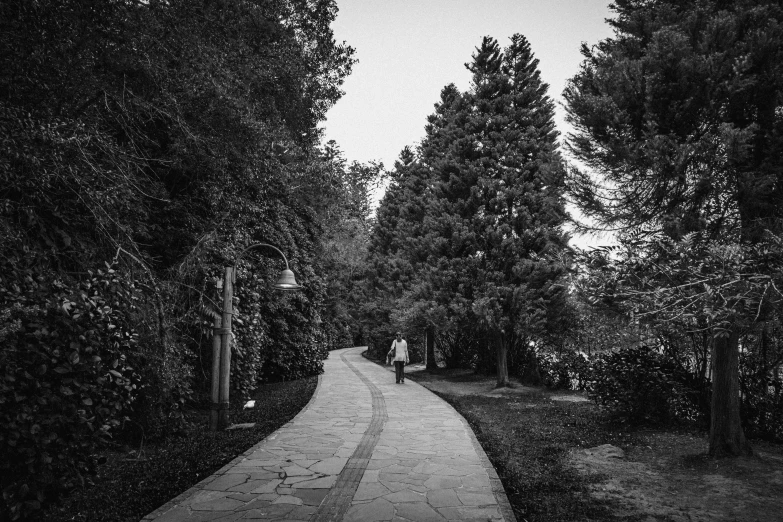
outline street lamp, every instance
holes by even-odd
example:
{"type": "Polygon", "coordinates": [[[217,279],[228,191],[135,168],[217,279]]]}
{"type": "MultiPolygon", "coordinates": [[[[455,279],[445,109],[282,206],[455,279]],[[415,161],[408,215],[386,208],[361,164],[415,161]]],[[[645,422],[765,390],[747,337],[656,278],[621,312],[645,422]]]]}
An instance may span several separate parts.
{"type": "Polygon", "coordinates": [[[214,323],[212,376],[211,389],[212,408],[210,418],[210,430],[224,429],[229,426],[229,384],[231,353],[230,346],[233,310],[233,286],[235,282],[236,273],[235,266],[248,251],[256,248],[267,247],[277,252],[284,260],[286,267],[281,273],[277,282],[272,286],[276,289],[286,291],[298,290],[302,288],[295,280],[294,273],[290,270],[286,256],[275,246],[265,243],[257,243],[245,248],[237,257],[234,262],[234,266],[225,266],[223,289],[223,306],[222,317],[216,315],[214,323]]]}
{"type": "Polygon", "coordinates": [[[240,253],[235,262],[235,264],[242,258],[245,253],[252,249],[262,247],[268,247],[278,252],[285,262],[286,268],[282,271],[278,280],[273,286],[277,289],[286,291],[297,290],[301,289],[301,287],[296,281],[293,273],[290,269],[287,259],[282,251],[272,245],[265,243],[258,243],[248,247],[240,253]]]}

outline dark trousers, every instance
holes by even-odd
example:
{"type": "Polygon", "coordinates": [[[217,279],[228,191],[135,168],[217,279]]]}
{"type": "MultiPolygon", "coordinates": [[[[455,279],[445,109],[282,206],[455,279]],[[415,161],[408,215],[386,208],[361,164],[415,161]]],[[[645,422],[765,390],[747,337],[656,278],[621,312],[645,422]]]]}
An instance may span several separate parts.
{"type": "Polygon", "coordinates": [[[399,382],[404,381],[404,365],[405,365],[404,361],[394,361],[395,371],[396,383],[401,383],[399,382]]]}

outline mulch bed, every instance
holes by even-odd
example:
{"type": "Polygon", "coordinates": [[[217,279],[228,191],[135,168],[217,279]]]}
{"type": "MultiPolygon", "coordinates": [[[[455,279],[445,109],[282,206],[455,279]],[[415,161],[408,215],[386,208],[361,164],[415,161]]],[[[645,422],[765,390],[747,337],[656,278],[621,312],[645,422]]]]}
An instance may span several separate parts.
{"type": "Polygon", "coordinates": [[[233,423],[257,423],[253,428],[224,431],[213,433],[207,430],[208,411],[189,412],[199,421],[193,430],[154,444],[144,445],[142,454],[143,460],[136,460],[136,451],[117,451],[107,454],[106,463],[99,467],[97,476],[92,478],[93,484],[76,491],[38,518],[48,522],[82,521],[99,522],[135,522],[219,469],[292,419],[309,401],[317,385],[317,376],[304,379],[261,386],[252,398],[256,401],[254,408],[233,410],[230,417],[233,423]]]}

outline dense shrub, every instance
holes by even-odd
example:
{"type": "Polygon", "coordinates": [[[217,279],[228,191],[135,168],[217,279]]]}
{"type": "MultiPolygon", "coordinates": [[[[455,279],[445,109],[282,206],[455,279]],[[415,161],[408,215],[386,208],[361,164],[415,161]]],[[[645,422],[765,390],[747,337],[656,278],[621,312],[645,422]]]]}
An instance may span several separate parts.
{"type": "MultiPolygon", "coordinates": [[[[669,338],[663,353],[647,348],[627,348],[612,352],[605,352],[589,357],[581,353],[568,351],[559,356],[551,353],[539,353],[539,367],[546,387],[588,391],[592,398],[629,421],[644,422],[696,421],[705,430],[709,425],[711,385],[709,375],[701,373],[703,369],[692,355],[682,354],[669,338]]],[[[740,364],[741,415],[744,431],[749,437],[773,441],[783,440],[783,382],[776,372],[775,359],[765,364],[757,351],[747,350],[741,354],[740,364]]]]}
{"type": "MultiPolygon", "coordinates": [[[[411,364],[419,364],[424,362],[426,347],[424,334],[420,335],[415,335],[407,337],[409,359],[411,364]]],[[[391,344],[391,340],[389,344],[391,344]]]]}
{"type": "Polygon", "coordinates": [[[783,383],[773,367],[767,367],[757,354],[746,352],[741,355],[740,364],[741,415],[745,432],[749,437],[759,438],[772,441],[783,441],[783,383]]]}
{"type": "Polygon", "coordinates": [[[368,356],[372,359],[380,360],[385,358],[391,346],[392,341],[395,337],[395,332],[391,325],[384,325],[370,330],[368,337],[368,356]]]}
{"type": "Polygon", "coordinates": [[[139,349],[141,356],[135,367],[143,383],[138,400],[134,404],[133,411],[130,416],[132,423],[125,426],[124,435],[136,439],[142,437],[148,440],[164,437],[168,434],[182,431],[187,425],[183,410],[187,402],[194,400],[194,371],[195,353],[184,341],[188,338],[171,325],[169,317],[175,316],[174,305],[178,303],[177,294],[168,291],[164,288],[159,288],[157,297],[140,302],[138,306],[137,325],[154,325],[154,327],[139,330],[139,349]],[[156,306],[163,308],[162,313],[155,309],[156,306]],[[155,306],[148,301],[158,301],[155,306]]]}
{"type": "Polygon", "coordinates": [[[671,422],[678,417],[682,418],[689,407],[688,390],[683,384],[685,377],[677,365],[670,359],[646,346],[641,346],[607,353],[595,359],[592,366],[592,378],[587,387],[588,393],[591,398],[623,419],[635,424],[671,422]]]}
{"type": "Polygon", "coordinates": [[[440,361],[448,368],[468,368],[474,366],[478,348],[477,333],[475,328],[463,328],[453,327],[451,328],[443,328],[437,332],[436,349],[436,355],[440,361]]]}
{"type": "Polygon", "coordinates": [[[322,323],[321,333],[323,337],[323,343],[329,351],[359,345],[355,343],[353,332],[350,324],[343,324],[337,321],[333,322],[322,323]]]}
{"type": "Polygon", "coordinates": [[[741,415],[745,432],[748,437],[778,442],[783,441],[783,393],[758,388],[742,394],[741,409],[741,415]]]}
{"type": "Polygon", "coordinates": [[[267,281],[272,277],[264,278],[261,274],[241,271],[235,291],[238,301],[235,311],[233,328],[237,334],[231,347],[235,354],[232,359],[231,396],[246,398],[250,396],[259,384],[299,379],[320,374],[323,370],[323,361],[327,356],[327,339],[312,314],[318,313],[305,301],[305,294],[270,291],[267,281]]]}
{"type": "Polygon", "coordinates": [[[328,355],[325,344],[318,342],[316,336],[308,331],[295,336],[293,348],[284,350],[276,349],[276,344],[270,343],[265,347],[261,346],[261,352],[263,356],[261,369],[259,373],[263,382],[275,382],[283,380],[293,380],[320,374],[323,370],[323,361],[328,355]]]}
{"type": "Polygon", "coordinates": [[[539,369],[545,385],[549,388],[575,390],[585,390],[592,377],[592,366],[589,358],[581,352],[567,351],[559,355],[548,353],[538,354],[539,369]]]}
{"type": "Polygon", "coordinates": [[[140,381],[131,363],[138,355],[138,337],[131,324],[137,292],[133,284],[109,267],[99,270],[80,282],[68,282],[12,266],[4,266],[5,271],[0,279],[0,307],[4,326],[0,333],[0,439],[0,469],[4,515],[16,519],[41,508],[42,503],[81,483],[94,467],[92,455],[98,446],[120,426],[133,402],[140,381]]]}

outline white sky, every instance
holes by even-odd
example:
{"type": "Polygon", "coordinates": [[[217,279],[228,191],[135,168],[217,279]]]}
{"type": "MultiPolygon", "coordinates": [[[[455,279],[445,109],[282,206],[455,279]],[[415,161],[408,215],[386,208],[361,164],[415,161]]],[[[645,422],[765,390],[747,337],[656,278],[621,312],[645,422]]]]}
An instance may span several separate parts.
{"type": "Polygon", "coordinates": [[[427,114],[431,114],[444,86],[453,82],[463,91],[469,88],[470,74],[464,67],[485,34],[496,38],[504,48],[512,34],[521,33],[527,38],[536,57],[543,80],[550,85],[549,94],[557,103],[556,122],[562,136],[568,131],[564,122],[564,111],[559,105],[567,79],[577,73],[581,59],[579,51],[582,41],[591,45],[613,34],[604,20],[612,16],[606,0],[337,0],[339,12],[333,27],[336,41],[345,42],[356,49],[357,64],[343,86],[346,95],[329,111],[324,127],[326,140],[335,139],[348,161],[380,161],[390,170],[405,145],[416,146],[423,137],[427,114]]]}

